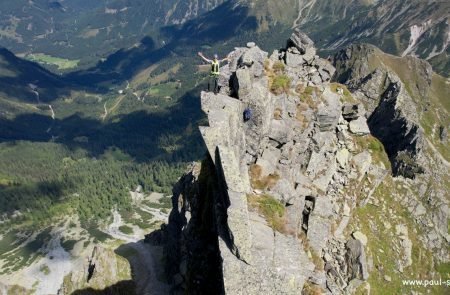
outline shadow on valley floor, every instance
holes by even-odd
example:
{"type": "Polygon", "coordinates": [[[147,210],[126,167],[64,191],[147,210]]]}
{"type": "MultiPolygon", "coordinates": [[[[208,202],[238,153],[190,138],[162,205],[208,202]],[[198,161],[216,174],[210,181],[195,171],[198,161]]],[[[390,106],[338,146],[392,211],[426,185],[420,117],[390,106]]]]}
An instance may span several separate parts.
{"type": "MultiPolygon", "coordinates": [[[[178,26],[168,26],[160,29],[159,38],[164,39],[164,47],[157,47],[155,41],[150,37],[144,37],[138,45],[127,49],[120,49],[93,67],[59,76],[50,72],[36,63],[18,58],[6,49],[0,49],[0,56],[9,62],[1,66],[7,72],[4,76],[0,68],[0,90],[8,97],[13,97],[19,100],[31,103],[49,103],[56,99],[70,95],[71,90],[85,90],[92,93],[103,94],[131,79],[142,70],[160,62],[170,63],[177,59],[186,59],[190,65],[184,66],[191,67],[198,61],[195,55],[199,47],[206,44],[212,46],[220,44],[220,48],[225,48],[224,43],[244,32],[255,31],[258,26],[256,17],[249,14],[249,8],[235,5],[234,1],[227,1],[215,9],[195,19],[178,26]],[[38,98],[33,90],[40,92],[38,98]],[[8,74],[15,71],[14,75],[8,74]]],[[[189,68],[185,72],[191,75],[193,68],[189,68]]]]}
{"type": "MultiPolygon", "coordinates": [[[[66,176],[61,179],[48,181],[41,181],[34,183],[33,182],[20,184],[19,183],[4,187],[0,186],[0,214],[17,211],[26,212],[26,208],[32,208],[33,210],[32,214],[38,219],[43,215],[42,212],[48,211],[52,204],[60,202],[62,196],[73,190],[78,179],[68,179],[66,176]]],[[[16,216],[20,218],[20,214],[16,216]]]]}
{"type": "Polygon", "coordinates": [[[53,120],[48,116],[36,114],[22,114],[11,120],[0,118],[0,143],[24,140],[38,142],[46,142],[51,141],[63,144],[70,149],[75,150],[80,148],[85,150],[93,157],[99,157],[110,148],[117,148],[138,162],[142,162],[159,159],[173,161],[191,160],[200,157],[204,149],[197,126],[198,122],[205,117],[200,108],[199,96],[200,88],[198,87],[182,96],[177,104],[159,113],[148,113],[144,111],[137,111],[127,114],[115,116],[105,123],[99,120],[84,117],[78,113],[67,118],[53,120]],[[51,125],[51,132],[47,132],[51,125]]]}
{"type": "MultiPolygon", "coordinates": [[[[124,280],[117,283],[102,290],[96,290],[92,288],[81,289],[71,293],[71,295],[125,295],[146,294],[161,295],[170,294],[170,286],[165,281],[163,252],[161,240],[154,239],[155,236],[160,236],[161,230],[157,230],[153,232],[153,238],[148,238],[134,242],[123,244],[115,250],[116,254],[125,258],[130,264],[132,278],[129,280],[124,280]]],[[[97,275],[94,270],[93,276],[97,275]]]]}
{"type": "Polygon", "coordinates": [[[242,6],[236,6],[232,1],[228,1],[213,10],[196,19],[191,20],[180,26],[170,26],[162,28],[160,31],[161,38],[168,39],[164,41],[165,46],[158,48],[155,45],[155,41],[149,37],[143,38],[138,46],[133,47],[129,49],[122,49],[111,55],[104,61],[91,68],[67,74],[65,78],[78,84],[100,89],[103,83],[111,85],[115,85],[123,83],[127,80],[131,79],[142,70],[165,59],[187,58],[197,60],[196,55],[199,46],[207,44],[211,45],[220,42],[225,42],[242,32],[248,30],[252,31],[257,29],[257,21],[255,17],[249,15],[249,8],[242,6]]]}
{"type": "Polygon", "coordinates": [[[63,77],[55,74],[42,67],[37,63],[16,57],[13,53],[4,48],[0,48],[0,60],[2,61],[0,67],[0,93],[7,97],[11,97],[23,102],[32,103],[48,103],[62,96],[68,95],[71,90],[75,90],[81,87],[72,83],[63,77]]]}
{"type": "Polygon", "coordinates": [[[162,295],[170,293],[170,287],[165,278],[165,273],[162,240],[153,239],[156,236],[161,236],[161,230],[154,230],[152,238],[146,237],[145,240],[140,240],[136,242],[127,243],[122,245],[115,250],[115,253],[127,259],[130,265],[132,274],[132,279],[135,284],[135,288],[136,294],[147,294],[162,295]]]}

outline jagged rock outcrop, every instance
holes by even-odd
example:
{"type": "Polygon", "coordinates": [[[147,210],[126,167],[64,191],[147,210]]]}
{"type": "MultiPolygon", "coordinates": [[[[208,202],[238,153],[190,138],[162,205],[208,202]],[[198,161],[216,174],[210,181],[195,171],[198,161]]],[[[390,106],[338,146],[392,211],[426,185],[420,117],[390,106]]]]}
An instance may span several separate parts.
{"type": "MultiPolygon", "coordinates": [[[[404,187],[410,191],[399,195],[400,202],[413,216],[417,224],[425,233],[419,237],[428,249],[433,249],[435,260],[449,260],[448,244],[450,240],[448,229],[449,208],[448,179],[450,164],[442,153],[445,149],[435,147],[441,144],[440,127],[449,123],[448,109],[441,102],[446,100],[450,88],[443,78],[433,73],[431,66],[427,62],[411,56],[399,58],[385,54],[372,45],[362,44],[351,46],[339,52],[333,60],[337,70],[334,78],[347,86],[355,98],[362,102],[367,109],[366,117],[371,133],[382,142],[391,162],[393,174],[405,183],[404,187]]],[[[410,252],[410,241],[404,233],[400,246],[410,252]]],[[[402,261],[398,269],[403,270],[402,261]]]]}
{"type": "Polygon", "coordinates": [[[220,94],[201,93],[202,110],[208,115],[209,126],[199,127],[209,154],[200,167],[196,166],[182,178],[174,189],[174,206],[168,227],[166,246],[169,261],[167,272],[177,290],[194,294],[198,294],[207,289],[220,293],[235,294],[300,294],[306,281],[320,282],[320,288],[326,289],[326,274],[320,262],[323,249],[330,237],[332,223],[337,214],[335,210],[341,200],[333,191],[337,191],[336,183],[342,181],[342,171],[350,168],[351,136],[348,131],[350,121],[365,117],[358,112],[345,119],[343,113],[342,95],[333,90],[328,82],[334,72],[333,65],[317,56],[311,40],[301,32],[295,31],[285,50],[274,52],[270,57],[256,45],[236,49],[230,54],[231,62],[222,71],[220,94]],[[270,195],[285,207],[284,226],[276,230],[248,202],[249,196],[260,197],[270,195]],[[287,79],[290,86],[281,92],[274,88],[277,79],[287,79]],[[252,109],[252,119],[245,123],[242,118],[245,107],[252,109]]]}
{"type": "MultiPolygon", "coordinates": [[[[378,66],[374,71],[369,65],[374,63],[373,58],[377,53],[378,49],[373,46],[365,45],[354,45],[336,55],[334,62],[339,69],[335,77],[337,81],[347,84],[349,88],[368,108],[368,123],[373,135],[381,140],[390,158],[393,168],[394,175],[401,175],[413,179],[417,173],[423,173],[423,157],[420,152],[425,148],[425,141],[423,131],[420,127],[417,107],[406,86],[394,71],[378,66]]],[[[425,62],[412,58],[409,62],[414,64],[414,68],[420,68],[417,85],[417,93],[422,98],[426,99],[430,87],[432,71],[430,65],[425,62]]]]}
{"type": "MultiPolygon", "coordinates": [[[[399,78],[381,70],[373,71],[357,58],[351,59],[355,67],[344,68],[345,60],[337,73],[339,79],[355,78],[367,72],[375,78],[347,84],[350,90],[363,92],[369,98],[357,100],[341,85],[329,82],[335,71],[331,63],[316,56],[312,40],[296,29],[285,48],[270,55],[254,44],[235,49],[230,55],[232,61],[222,70],[220,94],[201,92],[201,104],[210,125],[199,127],[208,152],[201,165],[196,164],[180,180],[174,189],[173,208],[164,236],[168,275],[176,293],[203,294],[207,291],[216,294],[300,294],[304,288],[313,288],[329,294],[350,294],[361,288],[370,288],[366,281],[374,267],[372,254],[367,237],[351,219],[354,207],[375,204],[374,197],[378,188],[390,173],[389,167],[378,159],[379,155],[368,150],[365,141],[370,140],[374,150],[382,149],[370,134],[377,137],[383,142],[393,164],[394,174],[419,178],[425,165],[421,160],[424,143],[414,105],[408,104],[408,94],[399,78]],[[261,207],[261,200],[268,200],[283,212],[277,223],[261,207]],[[243,111],[248,108],[252,111],[251,119],[244,122],[243,111]],[[350,223],[357,229],[351,232],[347,228],[350,223]],[[414,161],[406,160],[404,153],[414,161]],[[373,84],[383,91],[373,89],[373,84]]],[[[398,266],[401,271],[410,265],[411,241],[403,228],[399,227],[399,248],[402,254],[398,266]]],[[[442,218],[449,215],[441,210],[436,215],[441,235],[442,218]]],[[[442,250],[442,240],[433,246],[442,250]]],[[[378,225],[369,224],[371,230],[378,225]]]]}
{"type": "Polygon", "coordinates": [[[129,262],[124,258],[115,254],[113,250],[104,248],[99,246],[94,246],[89,256],[84,260],[78,260],[73,271],[64,278],[64,282],[57,295],[76,294],[88,294],[97,290],[103,290],[120,294],[125,293],[134,294],[136,289],[135,281],[133,283],[129,262]]]}

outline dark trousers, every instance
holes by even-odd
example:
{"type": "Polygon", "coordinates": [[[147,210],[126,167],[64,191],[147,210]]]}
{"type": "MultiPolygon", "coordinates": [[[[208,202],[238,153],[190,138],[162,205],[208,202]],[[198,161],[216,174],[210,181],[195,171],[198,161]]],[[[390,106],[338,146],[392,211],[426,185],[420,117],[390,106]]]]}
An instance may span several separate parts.
{"type": "Polygon", "coordinates": [[[219,76],[217,75],[210,75],[208,81],[208,91],[213,91],[216,95],[219,91],[218,80],[219,76]]]}

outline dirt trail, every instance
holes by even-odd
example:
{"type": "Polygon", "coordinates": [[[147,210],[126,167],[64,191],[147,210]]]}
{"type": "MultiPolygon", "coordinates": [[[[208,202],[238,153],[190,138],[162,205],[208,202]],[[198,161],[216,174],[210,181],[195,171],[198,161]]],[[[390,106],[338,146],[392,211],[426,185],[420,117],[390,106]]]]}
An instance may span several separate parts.
{"type": "Polygon", "coordinates": [[[106,101],[104,104],[104,114],[103,114],[99,117],[103,120],[105,120],[108,114],[108,111],[106,105],[106,101]]]}
{"type": "Polygon", "coordinates": [[[51,105],[49,103],[49,108],[51,112],[51,116],[54,121],[55,119],[55,113],[51,105]]]}
{"type": "Polygon", "coordinates": [[[54,124],[55,118],[55,113],[51,105],[50,104],[48,105],[50,112],[51,110],[51,117],[53,121],[52,122],[49,127],[46,131],[46,133],[50,133],[50,132],[52,129],[54,124]]]}
{"type": "Polygon", "coordinates": [[[297,17],[294,21],[292,26],[292,30],[293,29],[297,27],[301,24],[301,21],[303,13],[304,10],[309,9],[305,17],[302,18],[306,18],[309,14],[309,10],[315,5],[316,1],[317,0],[313,0],[302,7],[303,1],[304,0],[299,0],[298,2],[298,6],[299,12],[297,17]]]}

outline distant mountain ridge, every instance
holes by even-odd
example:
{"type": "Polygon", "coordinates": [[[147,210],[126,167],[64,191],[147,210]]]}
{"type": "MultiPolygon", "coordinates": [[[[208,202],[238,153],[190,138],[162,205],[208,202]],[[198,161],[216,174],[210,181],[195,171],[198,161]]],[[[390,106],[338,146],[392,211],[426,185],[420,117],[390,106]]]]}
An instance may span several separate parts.
{"type": "Polygon", "coordinates": [[[355,42],[365,42],[373,44],[389,53],[403,56],[408,55],[417,56],[430,62],[435,70],[449,77],[450,65],[449,58],[450,50],[448,46],[450,42],[450,2],[430,0],[426,1],[411,0],[405,1],[394,0],[360,1],[339,1],[331,0],[317,1],[305,0],[300,1],[303,5],[297,21],[298,25],[312,36],[322,50],[331,51],[345,47],[355,42]]]}
{"type": "Polygon", "coordinates": [[[0,45],[23,55],[34,53],[41,53],[71,59],[82,59],[82,63],[87,60],[92,63],[121,48],[128,48],[147,35],[155,36],[159,27],[167,25],[181,24],[206,12],[220,5],[225,0],[191,0],[187,1],[173,0],[153,0],[149,1],[137,0],[126,1],[122,0],[90,1],[85,0],[61,1],[36,0],[32,1],[19,0],[18,1],[7,0],[2,2],[0,12],[0,45]]]}
{"type": "Polygon", "coordinates": [[[319,1],[313,0],[260,1],[246,0],[153,0],[149,1],[137,0],[107,0],[102,2],[82,0],[67,1],[25,0],[15,1],[7,0],[2,3],[0,14],[0,45],[22,54],[41,53],[71,59],[81,59],[80,66],[92,63],[121,48],[129,48],[146,36],[150,36],[157,46],[163,46],[171,36],[160,28],[181,25],[191,20],[201,26],[193,28],[203,32],[206,25],[205,20],[213,21],[217,27],[216,31],[208,32],[213,39],[215,34],[231,38],[226,33],[234,16],[242,17],[241,12],[246,10],[247,18],[253,18],[256,25],[245,28],[250,34],[270,31],[275,27],[291,28],[298,26],[310,35],[320,50],[326,54],[334,52],[355,42],[364,42],[374,44],[389,53],[399,55],[415,55],[429,61],[435,70],[447,76],[450,70],[449,54],[450,30],[449,18],[450,12],[449,1],[389,0],[358,0],[348,1],[326,0],[319,1]]]}

